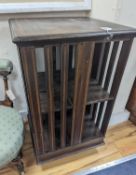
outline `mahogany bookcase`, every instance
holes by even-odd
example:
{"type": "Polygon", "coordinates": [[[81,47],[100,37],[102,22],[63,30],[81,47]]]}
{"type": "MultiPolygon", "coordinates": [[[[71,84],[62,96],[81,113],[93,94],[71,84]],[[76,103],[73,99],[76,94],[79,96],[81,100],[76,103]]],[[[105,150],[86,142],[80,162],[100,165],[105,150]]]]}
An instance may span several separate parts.
{"type": "Polygon", "coordinates": [[[53,159],[103,143],[104,138],[112,112],[114,104],[125,67],[127,62],[133,39],[136,35],[136,29],[103,21],[87,18],[41,18],[37,19],[12,19],[9,21],[11,32],[13,42],[17,45],[20,56],[21,63],[24,79],[29,107],[29,121],[37,162],[53,159]]]}

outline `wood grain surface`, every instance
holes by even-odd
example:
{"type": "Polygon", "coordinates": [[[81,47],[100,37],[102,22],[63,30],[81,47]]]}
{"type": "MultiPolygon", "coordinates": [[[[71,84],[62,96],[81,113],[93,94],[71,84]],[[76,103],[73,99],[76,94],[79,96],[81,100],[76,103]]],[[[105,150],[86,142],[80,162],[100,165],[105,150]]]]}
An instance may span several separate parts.
{"type": "Polygon", "coordinates": [[[38,19],[34,18],[36,19],[12,19],[9,21],[10,25],[13,42],[28,41],[45,40],[50,39],[67,38],[71,38],[99,36],[107,36],[109,35],[106,31],[101,28],[103,27],[107,27],[111,28],[110,33],[113,34],[117,35],[121,34],[127,34],[136,35],[136,29],[116,24],[98,20],[89,18],[42,18],[38,19]]]}

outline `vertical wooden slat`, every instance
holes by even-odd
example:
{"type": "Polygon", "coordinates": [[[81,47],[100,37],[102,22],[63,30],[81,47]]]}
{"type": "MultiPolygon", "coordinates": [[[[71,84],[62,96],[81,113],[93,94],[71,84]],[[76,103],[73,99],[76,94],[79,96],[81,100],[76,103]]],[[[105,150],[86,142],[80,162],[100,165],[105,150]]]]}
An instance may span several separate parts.
{"type": "Polygon", "coordinates": [[[72,70],[72,65],[73,53],[73,45],[70,45],[69,48],[69,72],[73,71],[72,70]]]}
{"type": "Polygon", "coordinates": [[[100,74],[99,81],[98,81],[100,85],[102,84],[104,76],[104,73],[107,61],[110,47],[110,42],[109,42],[105,44],[104,54],[101,68],[100,74]]]}
{"type": "Polygon", "coordinates": [[[32,119],[33,132],[34,142],[34,144],[36,148],[37,154],[39,154],[44,153],[45,147],[46,146],[44,140],[43,129],[42,122],[42,118],[40,106],[39,92],[38,85],[37,72],[36,67],[36,63],[35,48],[25,47],[21,47],[20,49],[19,47],[20,55],[22,57],[20,57],[22,64],[21,63],[25,82],[28,98],[29,107],[31,118],[30,122],[30,124],[32,119]]]}
{"type": "MultiPolygon", "coordinates": [[[[114,43],[110,59],[107,72],[106,74],[105,85],[104,83],[104,88],[107,92],[109,84],[112,73],[114,66],[115,61],[118,49],[119,43],[119,41],[118,41],[114,42],[114,43]]],[[[97,128],[98,127],[100,123],[101,117],[103,110],[104,106],[104,102],[100,104],[100,106],[97,119],[96,124],[97,128]]]]}
{"type": "Polygon", "coordinates": [[[93,112],[94,104],[91,104],[90,107],[89,115],[86,117],[90,120],[92,120],[93,112]]]}
{"type": "Polygon", "coordinates": [[[55,105],[54,104],[54,98],[53,81],[53,52],[52,52],[53,50],[51,46],[47,47],[45,47],[44,50],[46,67],[47,79],[48,95],[48,114],[49,128],[50,144],[50,148],[52,151],[55,150],[55,124],[54,109],[55,105]]]}
{"type": "Polygon", "coordinates": [[[96,43],[95,46],[93,59],[92,68],[91,77],[89,78],[94,79],[96,80],[97,76],[98,64],[100,56],[100,55],[102,48],[102,43],[96,43]]]}
{"type": "Polygon", "coordinates": [[[92,116],[91,120],[94,122],[96,118],[97,108],[98,108],[98,104],[96,103],[97,104],[93,104],[93,107],[92,116]]]}
{"type": "Polygon", "coordinates": [[[65,147],[66,143],[66,123],[67,107],[67,97],[68,91],[67,93],[68,89],[68,71],[69,55],[69,46],[68,44],[65,44],[61,45],[61,59],[60,57],[61,61],[61,147],[65,147]]]}
{"type": "Polygon", "coordinates": [[[110,93],[110,95],[114,97],[114,100],[108,102],[108,104],[107,104],[105,112],[104,117],[101,128],[101,133],[102,131],[103,135],[105,135],[108,125],[112,112],[115,101],[119,87],[124,71],[128,58],[131,48],[131,47],[133,40],[127,40],[129,41],[124,41],[122,47],[118,61],[116,69],[115,74],[113,81],[112,86],[110,93]]]}
{"type": "Polygon", "coordinates": [[[75,56],[76,62],[75,78],[74,87],[74,101],[73,105],[72,124],[72,131],[71,140],[71,144],[77,144],[81,142],[82,133],[84,121],[84,116],[87,98],[88,92],[89,82],[92,64],[93,54],[94,50],[94,46],[95,46],[94,42],[86,42],[82,43],[78,43],[76,49],[76,58],[75,56]]]}
{"type": "Polygon", "coordinates": [[[119,41],[116,41],[113,46],[113,47],[110,60],[109,63],[107,72],[104,86],[104,89],[107,90],[108,88],[111,77],[112,72],[113,70],[116,57],[118,49],[119,43],[119,41]]]}
{"type": "Polygon", "coordinates": [[[97,61],[98,67],[96,75],[97,74],[96,80],[97,80],[98,83],[100,76],[102,67],[103,59],[105,55],[104,56],[105,52],[104,53],[106,44],[105,43],[101,43],[101,45],[100,56],[96,59],[98,59],[98,63],[97,61]]]}

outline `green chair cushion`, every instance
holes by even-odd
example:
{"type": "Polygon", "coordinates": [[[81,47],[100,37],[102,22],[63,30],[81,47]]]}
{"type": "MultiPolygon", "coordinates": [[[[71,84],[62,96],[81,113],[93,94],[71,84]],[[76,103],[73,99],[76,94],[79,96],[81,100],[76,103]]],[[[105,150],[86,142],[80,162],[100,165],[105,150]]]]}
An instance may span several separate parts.
{"type": "Polygon", "coordinates": [[[18,154],[22,146],[23,142],[23,122],[20,116],[16,110],[12,108],[3,106],[0,106],[0,168],[4,166],[14,159],[18,154]]]}
{"type": "Polygon", "coordinates": [[[11,72],[13,68],[13,65],[11,61],[6,59],[0,59],[0,71],[11,72]]]}

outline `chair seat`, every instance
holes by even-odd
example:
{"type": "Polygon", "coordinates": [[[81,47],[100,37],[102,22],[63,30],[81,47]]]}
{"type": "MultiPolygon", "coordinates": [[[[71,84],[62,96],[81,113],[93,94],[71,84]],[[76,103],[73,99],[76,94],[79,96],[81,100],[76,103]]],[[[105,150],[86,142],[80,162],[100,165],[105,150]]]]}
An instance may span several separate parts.
{"type": "Polygon", "coordinates": [[[23,122],[20,116],[16,110],[12,108],[3,106],[0,106],[0,168],[4,166],[10,162],[14,159],[15,159],[19,152],[22,146],[23,142],[23,122]]]}

